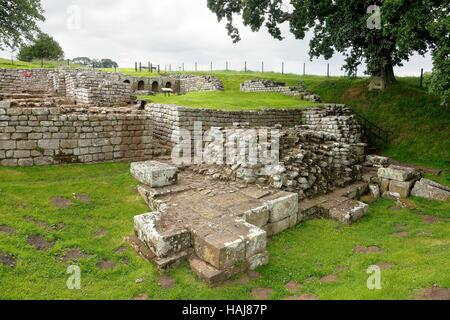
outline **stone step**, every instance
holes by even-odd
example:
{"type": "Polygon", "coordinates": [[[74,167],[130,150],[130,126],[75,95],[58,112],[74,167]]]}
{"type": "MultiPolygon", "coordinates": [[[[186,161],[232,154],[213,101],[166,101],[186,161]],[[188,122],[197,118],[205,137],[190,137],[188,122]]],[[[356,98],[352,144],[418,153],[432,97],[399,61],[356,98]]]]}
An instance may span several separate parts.
{"type": "Polygon", "coordinates": [[[158,258],[166,258],[183,251],[187,250],[192,246],[191,235],[190,231],[182,227],[169,217],[158,212],[154,212],[136,216],[134,218],[134,227],[137,237],[151,249],[158,258]]]}
{"type": "Polygon", "coordinates": [[[337,221],[345,223],[350,224],[360,219],[368,212],[369,206],[362,202],[353,199],[349,199],[329,209],[328,217],[337,221]]]}

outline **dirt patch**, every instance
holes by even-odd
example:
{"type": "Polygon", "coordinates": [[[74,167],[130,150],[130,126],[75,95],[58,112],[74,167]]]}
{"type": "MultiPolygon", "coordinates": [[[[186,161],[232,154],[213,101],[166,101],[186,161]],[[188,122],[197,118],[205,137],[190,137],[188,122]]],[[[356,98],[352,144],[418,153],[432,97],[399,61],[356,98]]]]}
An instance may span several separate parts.
{"type": "Polygon", "coordinates": [[[365,247],[360,245],[359,245],[355,247],[355,252],[358,253],[364,254],[373,253],[382,253],[384,252],[383,249],[380,248],[376,246],[365,247]]]}
{"type": "Polygon", "coordinates": [[[25,219],[27,221],[33,223],[40,228],[48,232],[59,231],[65,228],[65,224],[61,222],[56,224],[49,224],[38,219],[34,217],[30,216],[26,216],[25,219]]]}
{"type": "Polygon", "coordinates": [[[254,288],[251,293],[253,299],[260,300],[268,300],[272,294],[273,294],[274,290],[269,288],[254,288]]]}
{"type": "Polygon", "coordinates": [[[299,291],[300,289],[300,284],[298,282],[294,281],[290,281],[284,286],[286,290],[287,290],[291,293],[295,293],[299,291]]]}
{"type": "Polygon", "coordinates": [[[51,200],[52,204],[57,207],[63,209],[68,207],[71,205],[71,201],[68,199],[63,197],[59,197],[53,197],[51,200]]]}
{"type": "Polygon", "coordinates": [[[261,274],[259,272],[255,271],[248,271],[247,274],[250,279],[257,279],[261,277],[261,274]]]}
{"type": "Polygon", "coordinates": [[[60,260],[64,262],[68,262],[77,261],[81,259],[83,259],[91,257],[90,255],[83,253],[80,249],[74,248],[76,249],[70,249],[67,251],[66,251],[64,255],[60,257],[60,260]]]}
{"type": "Polygon", "coordinates": [[[34,246],[37,250],[44,251],[51,249],[54,245],[54,242],[50,242],[43,238],[43,237],[37,235],[33,235],[28,237],[27,241],[30,245],[34,246]]]}
{"type": "Polygon", "coordinates": [[[339,277],[336,275],[329,275],[325,276],[321,278],[320,277],[320,281],[322,284],[335,283],[339,281],[339,277]]]}
{"type": "Polygon", "coordinates": [[[102,238],[108,235],[108,231],[104,229],[99,229],[101,230],[97,230],[94,234],[94,237],[98,239],[101,238],[102,238]]]}
{"type": "Polygon", "coordinates": [[[422,222],[425,224],[435,224],[441,221],[440,220],[438,217],[432,216],[423,216],[422,218],[422,222]]]}
{"type": "Polygon", "coordinates": [[[434,287],[418,290],[416,294],[416,299],[423,300],[450,300],[450,288],[441,288],[436,286],[432,286],[434,287]]]}
{"type": "Polygon", "coordinates": [[[110,270],[115,268],[115,263],[113,261],[109,260],[104,260],[97,263],[96,266],[99,269],[106,270],[110,270]]]}
{"type": "Polygon", "coordinates": [[[406,224],[397,223],[395,226],[396,231],[400,231],[399,232],[404,230],[407,226],[406,224]]]}
{"type": "Polygon", "coordinates": [[[310,301],[319,300],[319,297],[315,295],[303,294],[304,295],[294,296],[290,296],[285,298],[284,300],[288,300],[303,301],[310,301]]]}
{"type": "Polygon", "coordinates": [[[353,87],[345,91],[342,97],[345,99],[354,99],[360,97],[364,92],[364,88],[360,87],[353,87]]]}
{"type": "Polygon", "coordinates": [[[76,194],[75,197],[76,199],[85,204],[87,204],[91,202],[91,200],[89,196],[90,195],[84,194],[76,194]]]}
{"type": "Polygon", "coordinates": [[[122,254],[128,251],[128,248],[125,246],[121,246],[115,250],[114,253],[117,254],[122,254]]]}
{"type": "Polygon", "coordinates": [[[390,269],[392,266],[391,264],[386,262],[381,262],[383,263],[377,263],[376,265],[382,270],[390,269]]]}
{"type": "Polygon", "coordinates": [[[147,294],[142,294],[138,295],[132,298],[131,300],[142,301],[149,300],[149,298],[147,294]]]}
{"type": "Polygon", "coordinates": [[[173,287],[175,283],[175,280],[171,277],[165,276],[163,276],[159,278],[158,283],[161,288],[165,289],[169,289],[173,287]]]}
{"type": "Polygon", "coordinates": [[[409,235],[409,233],[404,231],[400,232],[395,233],[395,236],[402,238],[407,238],[409,235]]]}
{"type": "Polygon", "coordinates": [[[2,233],[6,234],[11,235],[15,234],[16,230],[14,228],[4,225],[0,225],[0,233],[2,233]]]}
{"type": "Polygon", "coordinates": [[[14,267],[16,264],[17,260],[14,256],[7,254],[0,254],[0,264],[2,264],[9,267],[14,267]]]}

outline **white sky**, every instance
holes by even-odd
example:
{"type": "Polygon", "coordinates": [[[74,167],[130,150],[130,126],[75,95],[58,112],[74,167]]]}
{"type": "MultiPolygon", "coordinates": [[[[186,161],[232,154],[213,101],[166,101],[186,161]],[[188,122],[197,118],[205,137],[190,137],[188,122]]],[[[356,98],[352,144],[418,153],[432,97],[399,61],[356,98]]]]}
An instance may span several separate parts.
{"type": "MultiPolygon", "coordinates": [[[[177,70],[184,61],[186,69],[193,69],[196,60],[200,70],[209,70],[210,60],[216,69],[224,69],[227,59],[231,68],[238,70],[243,69],[244,61],[248,61],[248,69],[261,70],[261,60],[265,62],[265,70],[281,71],[281,62],[285,61],[285,72],[301,73],[303,62],[307,63],[306,72],[312,74],[326,74],[326,63],[323,59],[308,61],[309,40],[296,40],[289,34],[287,26],[283,27],[285,40],[281,41],[273,39],[264,28],[258,33],[253,33],[248,29],[241,27],[242,42],[233,44],[225,29],[224,22],[218,23],[216,17],[206,6],[206,0],[75,0],[71,1],[59,0],[42,0],[47,20],[41,26],[43,31],[53,36],[62,46],[68,59],[84,55],[93,58],[110,58],[118,62],[121,67],[132,67],[137,60],[145,64],[149,61],[162,66],[172,64],[172,70],[177,70]]],[[[421,67],[430,72],[432,67],[431,57],[413,56],[403,67],[396,69],[396,75],[418,75],[421,67]]],[[[343,63],[343,57],[337,55],[330,60],[330,74],[335,75],[342,75],[341,67],[343,63]]],[[[7,57],[12,54],[8,52],[0,52],[0,56],[7,57]]]]}

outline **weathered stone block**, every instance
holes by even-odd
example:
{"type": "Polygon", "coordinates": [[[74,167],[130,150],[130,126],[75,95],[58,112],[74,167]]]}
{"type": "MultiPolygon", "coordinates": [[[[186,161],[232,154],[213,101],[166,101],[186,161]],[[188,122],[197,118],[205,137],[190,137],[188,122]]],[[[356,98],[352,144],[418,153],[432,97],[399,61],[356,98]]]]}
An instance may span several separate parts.
{"type": "Polygon", "coordinates": [[[162,214],[158,212],[151,213],[140,215],[134,217],[134,224],[135,232],[138,238],[152,249],[156,256],[163,258],[190,248],[192,244],[190,231],[178,226],[173,221],[165,221],[162,214]]]}
{"type": "Polygon", "coordinates": [[[298,193],[288,193],[284,192],[273,195],[275,199],[267,201],[267,205],[270,211],[270,215],[269,220],[271,222],[277,222],[282,220],[293,215],[298,215],[298,193]]]}
{"type": "Polygon", "coordinates": [[[269,209],[267,206],[261,206],[263,207],[256,208],[249,211],[248,211],[244,214],[246,222],[247,222],[258,227],[262,227],[268,223],[270,214],[269,209]]]}
{"type": "Polygon", "coordinates": [[[267,241],[267,233],[263,230],[251,224],[247,223],[243,220],[238,219],[235,223],[225,225],[225,229],[245,240],[245,254],[246,258],[251,257],[259,253],[266,251],[267,241]]]}
{"type": "Polygon", "coordinates": [[[407,181],[412,179],[416,176],[417,172],[414,168],[404,167],[393,165],[392,165],[387,168],[379,168],[378,173],[378,177],[379,177],[392,180],[401,181],[407,181]]]}
{"type": "Polygon", "coordinates": [[[155,161],[147,161],[145,162],[136,162],[131,164],[131,174],[140,182],[151,187],[162,187],[174,184],[177,180],[177,168],[173,166],[159,162],[155,161]]]}
{"type": "Polygon", "coordinates": [[[290,228],[291,222],[290,217],[288,217],[283,220],[267,224],[267,225],[262,228],[267,232],[267,236],[269,236],[269,237],[280,233],[290,228]]]}
{"type": "Polygon", "coordinates": [[[413,196],[420,197],[432,200],[446,201],[450,199],[450,188],[443,185],[437,183],[428,179],[423,178],[415,184],[412,190],[411,195],[413,196]]]}
{"type": "Polygon", "coordinates": [[[247,259],[248,269],[250,270],[254,270],[261,266],[266,265],[269,263],[269,254],[266,250],[265,252],[255,255],[247,259]]]}
{"type": "Polygon", "coordinates": [[[406,181],[402,182],[400,181],[392,180],[390,181],[389,190],[391,192],[397,193],[399,194],[401,198],[405,198],[409,197],[412,188],[414,184],[414,181],[406,181]]]}
{"type": "Polygon", "coordinates": [[[370,186],[369,184],[370,195],[375,199],[377,199],[381,197],[381,193],[380,188],[379,186],[375,184],[371,184],[370,186]]]}
{"type": "Polygon", "coordinates": [[[364,216],[368,212],[369,206],[362,202],[350,199],[342,203],[337,206],[330,209],[329,214],[330,218],[337,220],[344,223],[350,224],[358,220],[364,216]]]}

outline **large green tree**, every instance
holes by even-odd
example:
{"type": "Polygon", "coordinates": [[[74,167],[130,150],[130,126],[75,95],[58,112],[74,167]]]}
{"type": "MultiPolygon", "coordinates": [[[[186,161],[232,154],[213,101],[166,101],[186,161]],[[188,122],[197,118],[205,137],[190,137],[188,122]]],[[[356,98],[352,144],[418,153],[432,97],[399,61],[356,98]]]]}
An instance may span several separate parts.
{"type": "Polygon", "coordinates": [[[50,36],[41,32],[33,43],[27,46],[22,47],[19,52],[18,59],[24,61],[32,61],[33,59],[37,59],[44,60],[42,59],[55,60],[59,60],[64,58],[64,52],[59,44],[50,36]]]}
{"type": "Polygon", "coordinates": [[[39,30],[37,23],[39,21],[44,21],[43,10],[40,3],[40,0],[0,0],[0,49],[15,49],[20,47],[27,41],[32,41],[39,30]]]}
{"type": "Polygon", "coordinates": [[[228,33],[236,43],[240,39],[239,30],[235,27],[233,19],[238,14],[242,15],[244,25],[251,27],[252,31],[258,31],[264,24],[271,35],[277,39],[283,39],[280,29],[280,25],[286,22],[290,24],[290,30],[297,39],[304,39],[308,31],[312,31],[312,38],[310,42],[310,58],[322,56],[326,59],[331,58],[336,51],[346,56],[346,63],[343,67],[352,75],[361,63],[365,61],[369,75],[380,76],[385,84],[396,81],[392,67],[399,66],[415,52],[422,54],[426,53],[429,49],[435,50],[444,35],[432,32],[432,22],[441,19],[448,19],[449,0],[441,0],[290,0],[289,4],[282,0],[208,0],[208,6],[217,16],[219,20],[226,19],[228,33]]]}

